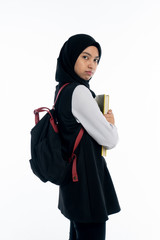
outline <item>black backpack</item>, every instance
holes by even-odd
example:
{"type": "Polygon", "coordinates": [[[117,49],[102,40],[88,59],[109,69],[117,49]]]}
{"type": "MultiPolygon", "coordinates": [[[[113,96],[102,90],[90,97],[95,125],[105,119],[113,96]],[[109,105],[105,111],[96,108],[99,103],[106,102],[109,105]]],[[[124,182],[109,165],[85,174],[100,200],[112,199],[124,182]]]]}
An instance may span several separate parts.
{"type": "Polygon", "coordinates": [[[60,93],[64,87],[70,83],[65,83],[60,89],[58,93],[52,109],[49,109],[44,107],[34,110],[35,118],[35,122],[36,124],[31,131],[31,154],[30,165],[32,170],[34,174],[38,177],[44,182],[50,181],[51,182],[58,185],[62,185],[66,183],[66,182],[71,176],[69,176],[72,172],[72,179],[74,182],[78,182],[78,177],[76,167],[77,155],[76,157],[75,151],[82,137],[84,132],[84,128],[81,128],[75,141],[72,153],[68,161],[65,161],[62,156],[61,146],[62,146],[60,137],[58,131],[58,124],[56,120],[55,111],[55,105],[60,93]],[[47,112],[41,120],[39,120],[39,113],[45,111],[47,112]]]}

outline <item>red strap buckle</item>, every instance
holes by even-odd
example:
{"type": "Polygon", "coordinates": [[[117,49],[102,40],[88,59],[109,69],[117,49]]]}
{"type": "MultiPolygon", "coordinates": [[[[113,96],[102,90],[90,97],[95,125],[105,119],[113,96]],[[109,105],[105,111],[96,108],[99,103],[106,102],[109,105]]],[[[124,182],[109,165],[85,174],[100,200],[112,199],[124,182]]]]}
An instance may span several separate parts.
{"type": "Polygon", "coordinates": [[[72,153],[71,158],[70,157],[69,161],[73,161],[72,166],[72,178],[73,182],[78,182],[77,166],[77,157],[75,153],[72,153]]]}

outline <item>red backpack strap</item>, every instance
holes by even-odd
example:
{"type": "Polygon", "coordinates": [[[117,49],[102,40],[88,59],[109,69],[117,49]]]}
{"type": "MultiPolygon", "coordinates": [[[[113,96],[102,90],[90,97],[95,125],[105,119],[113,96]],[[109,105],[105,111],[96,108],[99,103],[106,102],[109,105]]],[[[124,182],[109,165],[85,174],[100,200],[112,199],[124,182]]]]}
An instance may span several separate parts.
{"type": "Polygon", "coordinates": [[[80,142],[84,133],[84,129],[82,128],[81,128],[77,137],[75,141],[75,144],[74,145],[72,154],[69,160],[71,160],[69,161],[73,160],[72,169],[72,178],[73,182],[78,182],[78,181],[77,166],[76,168],[77,164],[77,157],[75,153],[74,153],[80,142]]]}
{"type": "Polygon", "coordinates": [[[35,118],[35,123],[36,125],[39,121],[39,114],[40,112],[44,112],[45,111],[49,113],[50,109],[45,107],[42,107],[34,110],[35,118]]]}
{"type": "MultiPolygon", "coordinates": [[[[40,112],[44,112],[45,111],[49,113],[51,118],[51,120],[50,120],[53,127],[56,132],[59,130],[54,128],[57,126],[53,126],[53,118],[51,113],[50,113],[50,109],[45,107],[40,107],[42,108],[39,108],[35,110],[34,109],[35,119],[35,123],[36,125],[39,121],[39,114],[40,112]]],[[[57,94],[56,99],[54,103],[53,110],[60,94],[64,87],[68,85],[70,83],[67,83],[63,85],[59,90],[57,94]]]]}
{"type": "MultiPolygon", "coordinates": [[[[77,157],[75,153],[74,153],[80,142],[84,133],[84,129],[82,128],[81,128],[78,135],[77,135],[74,145],[71,157],[70,157],[69,161],[73,160],[72,169],[72,178],[73,182],[77,182],[78,181],[77,166],[76,168],[77,162],[77,157]]],[[[70,83],[67,83],[63,85],[58,92],[53,106],[53,110],[55,107],[55,105],[58,99],[59,95],[65,86],[66,86],[70,83]]]]}
{"type": "Polygon", "coordinates": [[[58,92],[54,103],[53,108],[54,109],[59,96],[64,87],[68,85],[70,83],[67,83],[63,85],[58,92]]]}

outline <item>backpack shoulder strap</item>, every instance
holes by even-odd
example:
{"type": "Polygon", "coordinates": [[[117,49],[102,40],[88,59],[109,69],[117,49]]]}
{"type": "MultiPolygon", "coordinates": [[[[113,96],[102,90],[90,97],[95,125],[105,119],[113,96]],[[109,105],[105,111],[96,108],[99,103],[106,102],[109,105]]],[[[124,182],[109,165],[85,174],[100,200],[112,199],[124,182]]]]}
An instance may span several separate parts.
{"type": "Polygon", "coordinates": [[[56,97],[53,107],[54,110],[55,108],[55,106],[59,96],[64,87],[68,85],[70,83],[67,83],[63,85],[59,90],[56,97]]]}
{"type": "Polygon", "coordinates": [[[84,133],[84,128],[81,128],[79,132],[75,141],[72,154],[69,160],[70,161],[74,160],[73,161],[72,168],[72,178],[73,182],[78,182],[78,181],[77,166],[76,168],[77,164],[77,157],[75,153],[74,153],[80,142],[84,133]]]}
{"type": "MultiPolygon", "coordinates": [[[[44,112],[44,111],[49,113],[52,120],[53,120],[52,114],[50,113],[50,109],[46,107],[42,107],[34,110],[35,118],[35,123],[36,125],[39,121],[39,114],[40,112],[44,112]]],[[[61,92],[65,86],[66,86],[70,83],[67,83],[63,85],[59,90],[57,94],[56,99],[53,106],[53,109],[55,109],[55,105],[61,92]]]]}
{"type": "MultiPolygon", "coordinates": [[[[81,128],[76,138],[73,149],[72,154],[69,160],[70,161],[74,160],[73,161],[72,168],[72,178],[73,182],[78,182],[77,166],[76,168],[77,164],[77,157],[75,153],[75,151],[77,148],[81,140],[84,133],[84,128],[81,128]]],[[[64,87],[68,85],[70,83],[67,83],[63,85],[58,92],[53,106],[53,109],[55,109],[55,106],[59,96],[64,87]]]]}

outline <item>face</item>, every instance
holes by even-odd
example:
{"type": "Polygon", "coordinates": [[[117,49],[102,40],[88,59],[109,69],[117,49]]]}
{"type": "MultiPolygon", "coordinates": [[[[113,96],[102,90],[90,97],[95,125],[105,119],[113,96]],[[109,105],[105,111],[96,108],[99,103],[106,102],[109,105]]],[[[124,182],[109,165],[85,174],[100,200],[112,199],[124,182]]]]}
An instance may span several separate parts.
{"type": "Polygon", "coordinates": [[[76,64],[75,62],[74,70],[79,77],[85,80],[89,80],[94,74],[96,70],[99,60],[99,54],[98,49],[94,46],[89,46],[81,53],[77,59],[76,64]]]}

